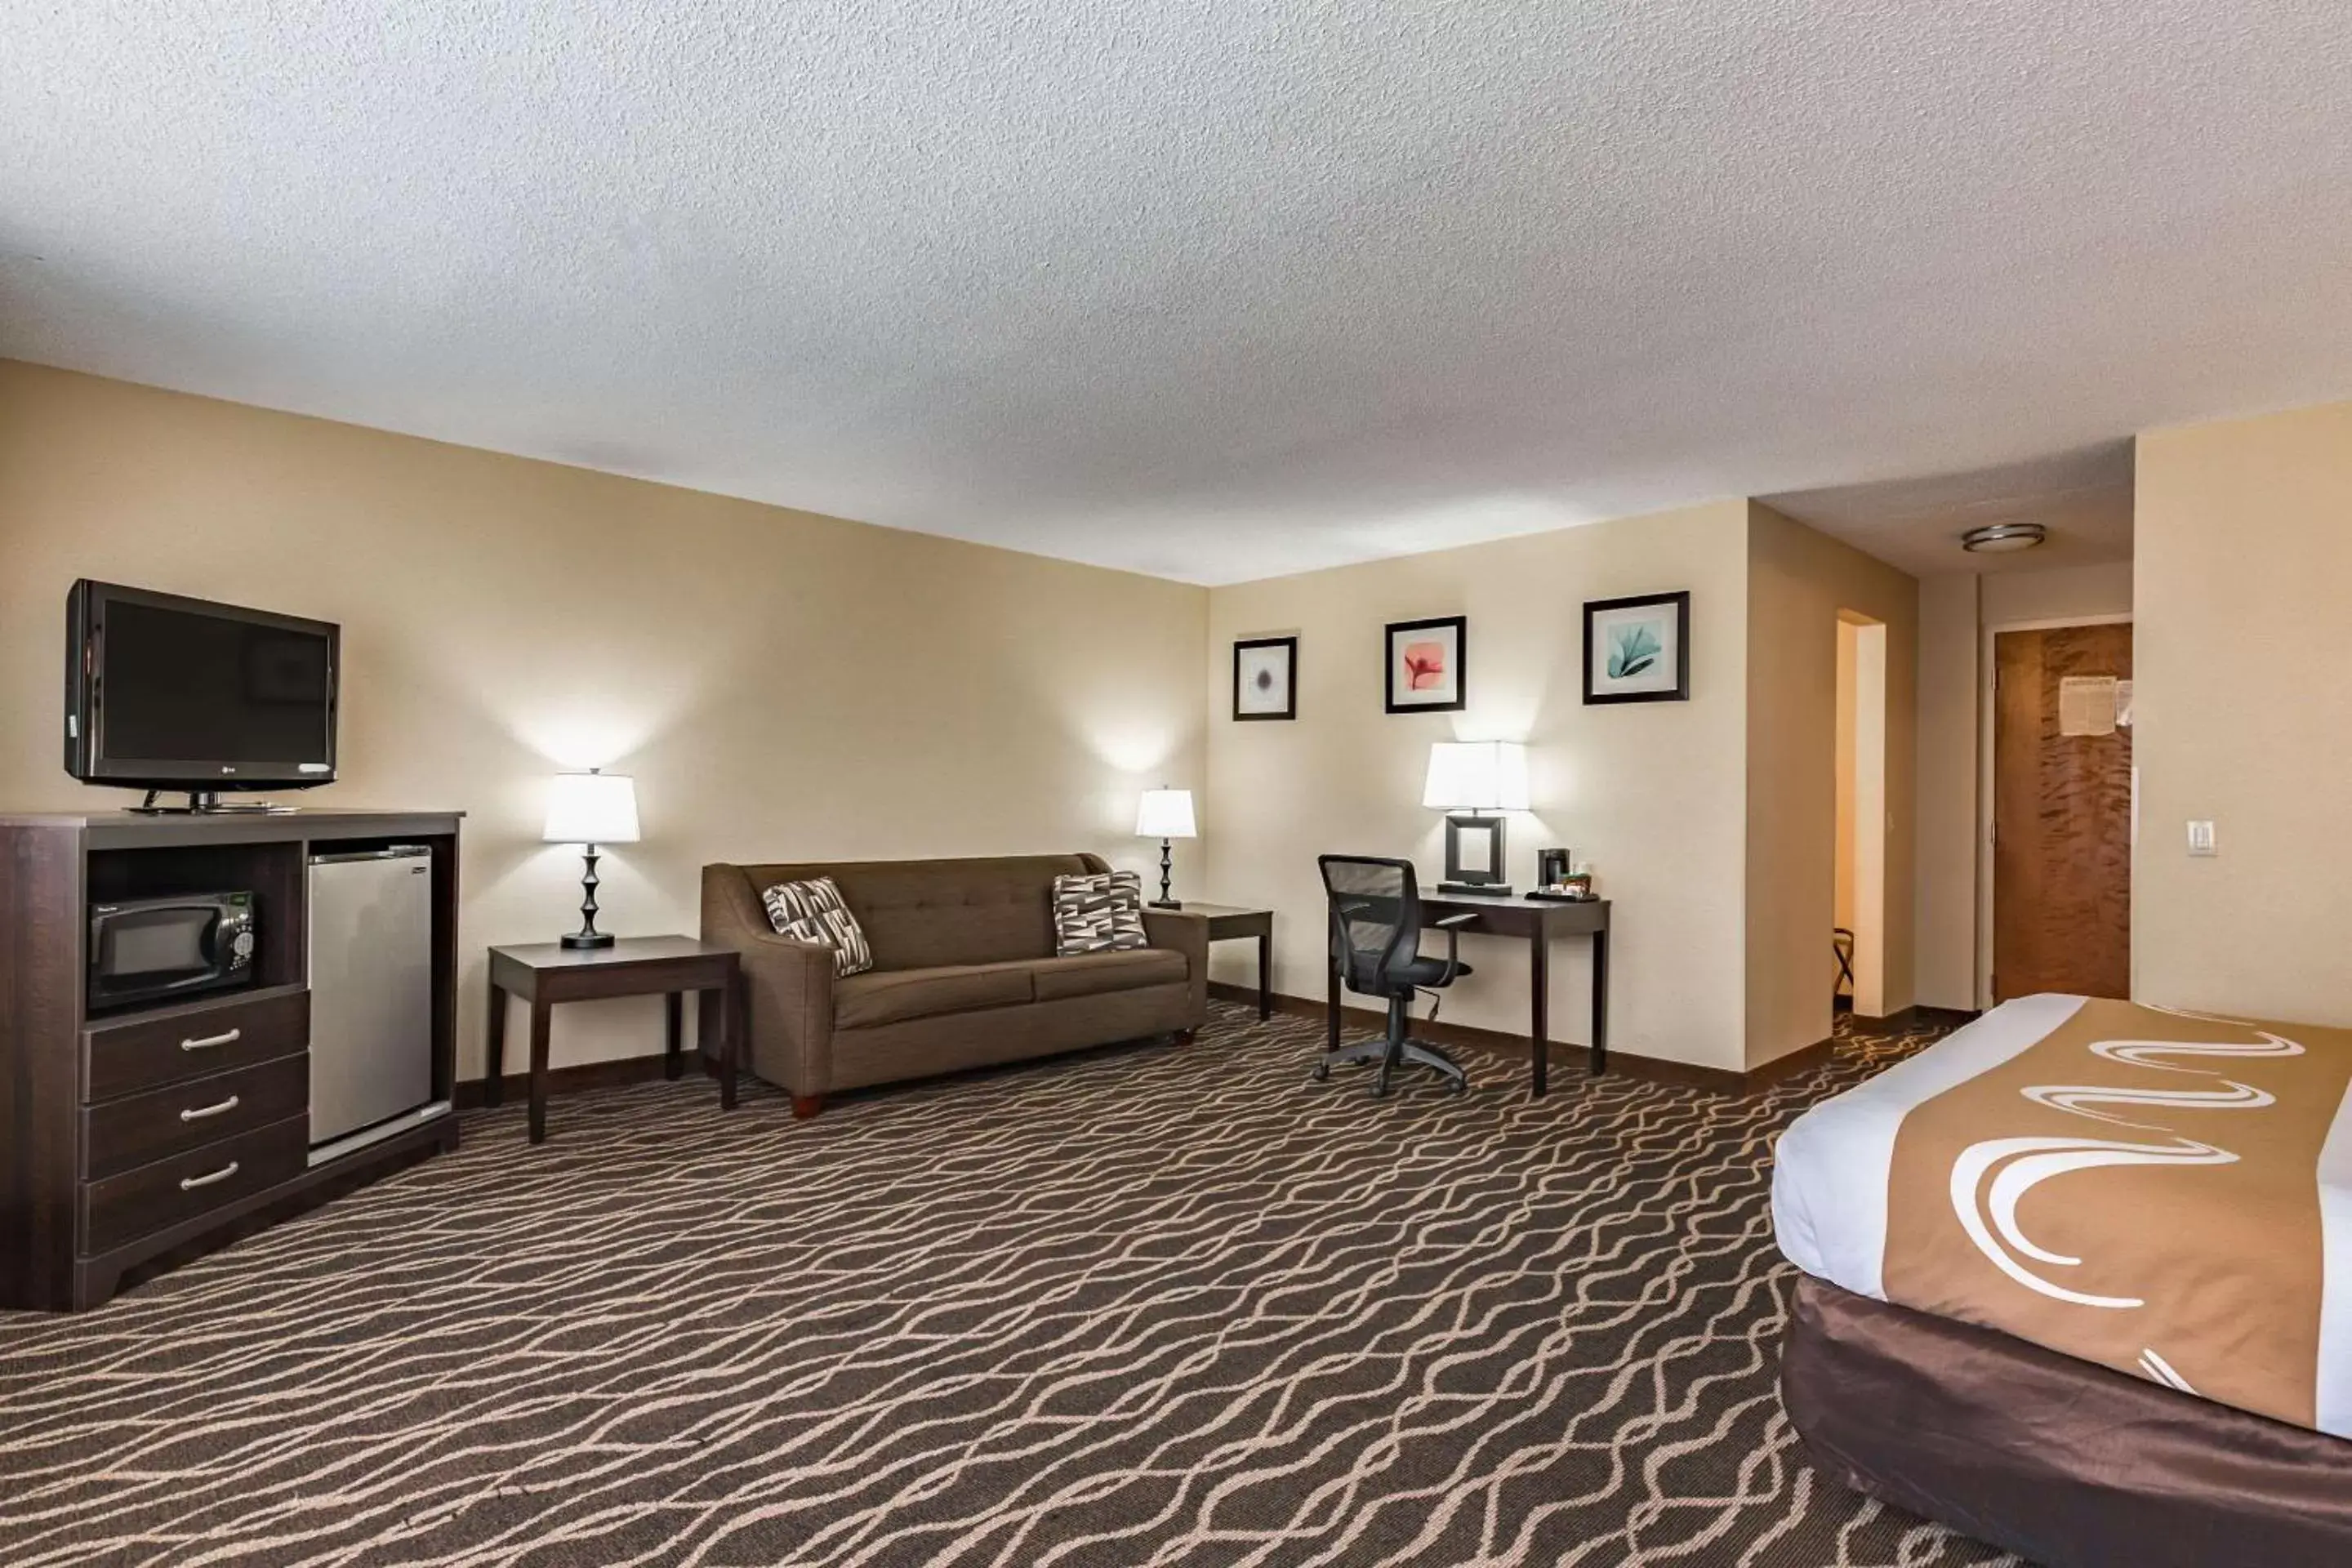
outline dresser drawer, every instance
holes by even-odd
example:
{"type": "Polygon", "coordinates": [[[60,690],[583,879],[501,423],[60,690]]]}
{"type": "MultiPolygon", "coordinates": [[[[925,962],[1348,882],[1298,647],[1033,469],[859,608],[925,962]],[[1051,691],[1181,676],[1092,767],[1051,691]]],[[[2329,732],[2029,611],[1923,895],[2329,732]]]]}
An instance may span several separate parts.
{"type": "Polygon", "coordinates": [[[310,999],[308,990],[290,990],[257,996],[219,999],[91,1024],[84,1029],[84,1100],[92,1104],[302,1052],[308,1046],[310,999]]]}
{"type": "Polygon", "coordinates": [[[82,1187],[84,1252],[91,1257],[302,1174],[308,1165],[308,1117],[304,1114],[177,1154],[82,1187]]]}
{"type": "Polygon", "coordinates": [[[214,1075],[83,1110],[83,1175],[100,1180],[161,1159],[291,1118],[307,1116],[309,1099],[309,1058],[301,1053],[241,1070],[214,1075]]]}

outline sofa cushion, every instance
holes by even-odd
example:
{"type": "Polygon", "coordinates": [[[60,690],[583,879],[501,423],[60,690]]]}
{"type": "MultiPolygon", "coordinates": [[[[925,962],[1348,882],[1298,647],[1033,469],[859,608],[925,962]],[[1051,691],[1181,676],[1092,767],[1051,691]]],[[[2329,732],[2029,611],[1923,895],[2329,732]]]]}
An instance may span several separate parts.
{"type": "Polygon", "coordinates": [[[834,986],[834,1020],[837,1028],[868,1027],[944,1015],[1031,1003],[1034,995],[1030,963],[1016,961],[990,964],[871,972],[838,980],[834,986]]]}
{"type": "Polygon", "coordinates": [[[830,877],[783,882],[765,889],[761,899],[774,930],[781,935],[833,948],[837,976],[856,975],[874,968],[874,957],[859,922],[848,909],[838,887],[830,877]]]}
{"type": "Polygon", "coordinates": [[[1163,984],[1183,984],[1190,978],[1185,955],[1174,950],[1145,947],[1040,960],[1029,965],[1034,977],[1035,999],[1040,1003],[1073,997],[1099,994],[1163,984]]]}
{"type": "Polygon", "coordinates": [[[762,864],[739,867],[755,899],[761,889],[782,881],[828,877],[835,882],[865,933],[878,969],[898,970],[976,965],[1051,956],[1055,948],[1050,886],[1056,874],[1098,872],[1108,868],[1093,856],[1072,854],[943,860],[762,864]]]}
{"type": "Polygon", "coordinates": [[[1129,870],[1089,875],[1064,875],[1054,878],[1053,897],[1057,957],[1146,947],[1149,941],[1142,920],[1142,898],[1140,876],[1129,870]]]}

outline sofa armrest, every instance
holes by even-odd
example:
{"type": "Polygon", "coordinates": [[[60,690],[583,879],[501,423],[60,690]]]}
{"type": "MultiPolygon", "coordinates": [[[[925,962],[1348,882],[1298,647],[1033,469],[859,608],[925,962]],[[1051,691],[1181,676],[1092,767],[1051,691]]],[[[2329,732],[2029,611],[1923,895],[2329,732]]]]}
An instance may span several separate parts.
{"type": "Polygon", "coordinates": [[[1181,952],[1187,960],[1189,979],[1186,1028],[1198,1028],[1206,1022],[1209,943],[1207,916],[1183,910],[1145,909],[1143,917],[1146,933],[1151,946],[1181,952]]]}
{"type": "MultiPolygon", "coordinates": [[[[741,868],[729,865],[710,865],[702,868],[701,935],[704,941],[732,948],[740,952],[750,1036],[741,1045],[751,1071],[798,1097],[814,1100],[828,1093],[832,1088],[835,952],[830,947],[777,935],[741,868]]],[[[716,1044],[705,1034],[705,1049],[716,1044]]]]}

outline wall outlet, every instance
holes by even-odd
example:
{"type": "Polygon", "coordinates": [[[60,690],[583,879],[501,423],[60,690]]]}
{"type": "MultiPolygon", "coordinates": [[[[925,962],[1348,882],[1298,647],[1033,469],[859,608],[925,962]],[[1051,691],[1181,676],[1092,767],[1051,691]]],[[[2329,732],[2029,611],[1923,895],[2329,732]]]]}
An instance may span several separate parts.
{"type": "Polygon", "coordinates": [[[2189,854],[2193,857],[2213,857],[2218,854],[2215,834],[2215,823],[2210,820],[2189,820],[2187,825],[2189,854]]]}

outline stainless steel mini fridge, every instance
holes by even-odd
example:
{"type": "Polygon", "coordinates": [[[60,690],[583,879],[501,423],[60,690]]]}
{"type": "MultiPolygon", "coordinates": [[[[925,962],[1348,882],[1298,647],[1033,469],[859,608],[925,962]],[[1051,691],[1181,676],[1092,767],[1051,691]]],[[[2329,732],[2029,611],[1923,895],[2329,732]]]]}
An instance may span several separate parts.
{"type": "Polygon", "coordinates": [[[430,851],[422,846],[396,846],[379,850],[313,855],[308,866],[310,1106],[312,1163],[448,1110],[432,1102],[432,885],[430,851]]]}

